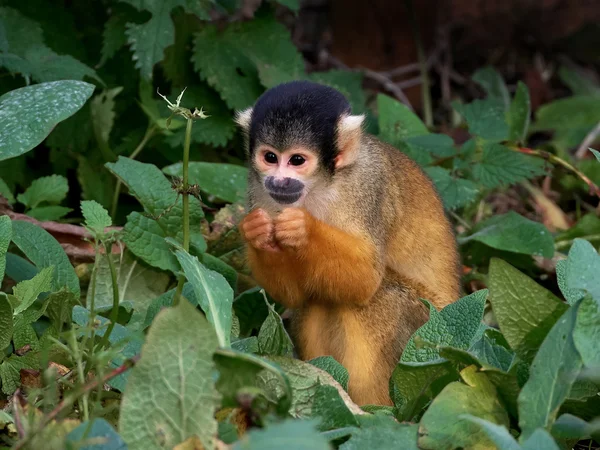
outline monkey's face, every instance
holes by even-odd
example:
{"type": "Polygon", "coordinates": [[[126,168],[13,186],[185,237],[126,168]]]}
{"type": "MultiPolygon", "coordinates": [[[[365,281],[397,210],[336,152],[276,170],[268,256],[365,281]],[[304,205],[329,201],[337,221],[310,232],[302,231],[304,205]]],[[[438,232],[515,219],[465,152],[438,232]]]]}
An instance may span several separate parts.
{"type": "Polygon", "coordinates": [[[318,157],[314,152],[302,147],[298,147],[280,151],[268,145],[259,145],[254,154],[254,165],[261,176],[262,183],[269,196],[279,204],[288,205],[301,203],[310,189],[319,165],[318,157]]]}

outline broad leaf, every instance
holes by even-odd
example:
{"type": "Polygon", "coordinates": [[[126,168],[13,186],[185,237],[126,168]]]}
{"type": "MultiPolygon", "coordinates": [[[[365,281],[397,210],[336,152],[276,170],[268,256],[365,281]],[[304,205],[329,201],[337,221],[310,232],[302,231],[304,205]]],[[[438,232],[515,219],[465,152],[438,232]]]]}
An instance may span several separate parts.
{"type": "Polygon", "coordinates": [[[469,235],[460,237],[458,241],[462,244],[475,240],[495,249],[528,255],[542,256],[550,259],[554,253],[554,241],[552,235],[543,224],[528,219],[514,212],[514,210],[504,214],[494,216],[480,223],[471,231],[469,235]]]}
{"type": "Polygon", "coordinates": [[[71,208],[55,205],[51,206],[41,206],[30,210],[26,213],[28,216],[40,221],[56,221],[62,218],[73,210],[71,208]]]}
{"type": "MultiPolygon", "coordinates": [[[[233,203],[245,201],[247,188],[248,168],[239,165],[219,163],[197,162],[190,162],[188,168],[189,172],[188,174],[190,183],[199,185],[201,190],[224,201],[233,203]]],[[[177,163],[164,168],[163,172],[171,176],[182,176],[182,163],[177,163]]]]}
{"type": "Polygon", "coordinates": [[[480,100],[482,99],[475,100],[471,103],[467,104],[461,104],[453,101],[452,105],[456,111],[464,117],[468,125],[470,133],[490,141],[500,141],[506,139],[509,133],[509,128],[505,116],[505,109],[503,101],[493,97],[480,100]]]}
{"type": "Polygon", "coordinates": [[[219,345],[227,348],[230,344],[230,339],[232,324],[232,313],[233,291],[223,276],[218,273],[208,269],[198,261],[197,257],[193,257],[182,249],[178,249],[175,253],[186,277],[192,286],[199,304],[205,313],[208,320],[214,327],[219,345]]]}
{"type": "Polygon", "coordinates": [[[18,156],[31,150],[41,143],[58,123],[71,116],[83,106],[94,90],[94,85],[79,81],[66,80],[44,83],[17,89],[0,96],[0,161],[18,156]]]}
{"type": "Polygon", "coordinates": [[[313,407],[312,409],[313,417],[319,417],[321,420],[318,427],[320,431],[324,431],[351,426],[357,426],[358,424],[355,417],[341,398],[339,392],[335,387],[328,385],[322,385],[317,388],[313,401],[313,407]]]}
{"type": "Polygon", "coordinates": [[[253,429],[243,436],[238,442],[234,443],[232,450],[279,450],[283,448],[291,450],[330,450],[329,442],[321,434],[317,432],[314,422],[287,419],[286,421],[272,424],[263,429],[253,429]]]}
{"type": "Polygon", "coordinates": [[[600,433],[600,420],[596,419],[591,424],[572,414],[563,414],[555,421],[552,427],[552,435],[559,438],[570,439],[581,439],[588,438],[592,435],[600,433]]]}
{"type": "Polygon", "coordinates": [[[282,356],[293,357],[293,344],[284,326],[281,318],[272,305],[267,301],[265,296],[264,300],[269,310],[267,318],[262,325],[258,334],[258,340],[259,350],[262,354],[282,356]]]}
{"type": "Polygon", "coordinates": [[[2,351],[9,346],[12,338],[13,332],[13,310],[11,305],[6,294],[0,292],[0,351],[2,351]]]}
{"type": "Polygon", "coordinates": [[[364,112],[366,103],[365,92],[362,87],[363,77],[361,73],[344,70],[331,70],[324,72],[312,72],[306,77],[312,81],[332,87],[342,93],[348,100],[351,105],[354,114],[359,114],[364,112]]]}
{"type": "Polygon", "coordinates": [[[435,185],[437,190],[442,198],[445,208],[451,210],[465,206],[473,202],[479,194],[480,190],[476,184],[469,180],[450,175],[450,173],[447,169],[440,167],[429,167],[424,169],[435,185]]]}
{"type": "Polygon", "coordinates": [[[525,142],[530,122],[531,104],[527,85],[520,81],[517,84],[517,90],[514,98],[510,106],[508,121],[510,129],[509,139],[518,142],[525,142]]]}
{"type": "Polygon", "coordinates": [[[582,70],[576,67],[570,67],[563,64],[558,70],[558,75],[561,81],[569,87],[574,95],[596,96],[600,96],[600,87],[595,80],[590,77],[582,70]]]}
{"type": "Polygon", "coordinates": [[[551,329],[535,357],[530,368],[530,375],[518,398],[519,410],[519,425],[524,437],[529,437],[538,428],[545,428],[549,430],[557,415],[559,408],[567,397],[582,365],[581,358],[574,344],[572,333],[575,326],[578,307],[573,305],[562,316],[551,329]]]}
{"type": "Polygon", "coordinates": [[[126,445],[120,436],[106,420],[100,418],[96,418],[91,422],[84,422],[67,435],[66,442],[83,450],[110,450],[126,450],[126,445]]]}
{"type": "Polygon", "coordinates": [[[107,210],[97,202],[92,200],[81,202],[81,211],[85,221],[85,226],[97,235],[101,235],[104,231],[105,228],[112,226],[112,220],[109,215],[107,210]]]}
{"type": "Polygon", "coordinates": [[[558,130],[579,129],[588,130],[594,127],[600,119],[600,105],[596,97],[585,95],[576,95],[570,97],[559,99],[541,106],[536,110],[536,121],[534,125],[534,130],[558,130]]]}
{"type": "Polygon", "coordinates": [[[583,239],[575,239],[568,255],[566,270],[566,280],[567,286],[571,289],[580,289],[588,292],[600,307],[600,283],[597,276],[600,272],[600,256],[591,244],[587,241],[583,239]]]}
{"type": "Polygon", "coordinates": [[[17,200],[28,208],[34,208],[43,203],[58,204],[65,198],[69,189],[68,182],[65,177],[58,175],[49,175],[51,176],[42,177],[34,180],[27,190],[23,193],[17,196],[17,200]]]}
{"type": "Polygon", "coordinates": [[[531,362],[544,339],[556,321],[566,311],[567,306],[550,292],[504,261],[494,258],[490,262],[489,274],[490,302],[503,335],[517,355],[527,362],[531,362]]]}
{"type": "Polygon", "coordinates": [[[488,66],[478,70],[472,75],[472,79],[483,87],[487,94],[487,97],[499,100],[504,106],[506,110],[509,108],[510,96],[505,83],[500,73],[490,66],[488,66]]]}
{"type": "Polygon", "coordinates": [[[600,306],[592,298],[587,297],[580,303],[573,335],[574,344],[581,356],[583,363],[586,367],[600,367],[600,353],[598,350],[598,344],[600,341],[600,306]]]}
{"type": "Polygon", "coordinates": [[[410,137],[425,135],[430,132],[417,115],[412,112],[408,107],[386,95],[382,94],[378,94],[377,99],[377,109],[379,114],[380,138],[385,141],[393,145],[397,145],[403,140],[410,137]]]}
{"type": "Polygon", "coordinates": [[[374,415],[372,416],[359,416],[360,428],[352,431],[350,439],[339,447],[342,450],[384,449],[399,448],[406,450],[418,450],[417,443],[418,429],[418,425],[414,424],[403,424],[399,423],[391,417],[383,415],[374,415]]]}
{"type": "Polygon", "coordinates": [[[12,224],[9,215],[0,216],[0,280],[4,279],[5,270],[6,266],[6,256],[8,249],[12,236],[12,224]]]}
{"type": "Polygon", "coordinates": [[[40,366],[40,363],[37,352],[32,351],[22,356],[12,355],[0,364],[0,379],[2,383],[2,392],[8,395],[12,395],[20,385],[20,369],[33,369],[38,370],[40,366]]]}
{"type": "Polygon", "coordinates": [[[171,448],[196,434],[204,448],[210,450],[215,448],[214,440],[217,430],[217,424],[213,414],[221,399],[214,386],[213,374],[215,367],[212,357],[218,343],[213,328],[202,315],[183,298],[178,306],[162,311],[156,318],[150,328],[142,352],[142,357],[132,370],[122,399],[119,423],[120,433],[128,446],[148,449],[171,448]]]}
{"type": "Polygon", "coordinates": [[[56,239],[43,229],[31,223],[23,221],[12,221],[13,235],[13,241],[17,246],[38,269],[42,269],[51,266],[55,266],[53,285],[53,291],[57,291],[66,286],[66,287],[79,298],[80,292],[79,280],[72,265],[63,249],[56,239]]]}
{"type": "Polygon", "coordinates": [[[559,450],[559,447],[548,432],[543,429],[538,429],[520,446],[505,426],[501,426],[493,423],[487,420],[469,415],[463,415],[463,417],[476,424],[485,432],[487,436],[494,444],[498,450],[559,450]]]}
{"type": "Polygon", "coordinates": [[[114,110],[115,108],[115,98],[123,89],[123,87],[116,87],[102,92],[91,100],[90,105],[90,111],[94,132],[100,149],[105,157],[109,157],[111,160],[114,159],[114,155],[111,151],[109,145],[109,138],[113,127],[116,114],[114,110]]]}
{"type": "Polygon", "coordinates": [[[556,269],[557,283],[564,297],[568,304],[573,305],[578,301],[582,299],[586,294],[584,290],[578,289],[573,289],[568,287],[567,280],[567,270],[568,260],[559,260],[556,265],[556,269]]]}
{"type": "Polygon", "coordinates": [[[321,356],[308,361],[311,364],[327,372],[347,391],[348,387],[349,375],[347,369],[343,366],[331,356],[321,356]]]}
{"type": "Polygon", "coordinates": [[[43,269],[30,280],[22,281],[13,288],[13,294],[19,302],[14,309],[14,316],[24,311],[32,305],[41,293],[47,292],[51,290],[54,271],[54,266],[50,266],[43,269]]]}

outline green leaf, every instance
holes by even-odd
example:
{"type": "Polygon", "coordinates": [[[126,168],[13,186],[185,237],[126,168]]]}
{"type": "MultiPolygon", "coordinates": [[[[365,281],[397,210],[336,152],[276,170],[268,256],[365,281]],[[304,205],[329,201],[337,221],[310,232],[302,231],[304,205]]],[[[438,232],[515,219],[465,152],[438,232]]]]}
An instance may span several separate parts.
{"type": "Polygon", "coordinates": [[[195,35],[192,60],[202,79],[219,92],[224,101],[233,109],[240,109],[250,106],[263,91],[263,86],[270,87],[285,81],[297,79],[304,72],[304,64],[301,56],[291,40],[289,31],[270,14],[264,15],[257,14],[253,20],[231,24],[223,31],[219,31],[216,25],[207,25],[195,35]]]}
{"type": "Polygon", "coordinates": [[[320,431],[324,431],[351,426],[358,426],[358,422],[353,414],[342,400],[338,391],[335,387],[328,385],[322,385],[317,388],[313,401],[313,417],[319,417],[321,421],[318,426],[320,431]]]}
{"type": "Polygon", "coordinates": [[[0,216],[0,280],[3,280],[5,272],[6,266],[6,256],[8,249],[12,236],[12,224],[9,215],[0,216]]]}
{"type": "MultiPolygon", "coordinates": [[[[247,189],[248,169],[239,165],[220,163],[196,162],[190,162],[188,168],[189,183],[198,184],[202,191],[230,203],[241,202],[245,201],[247,189]]],[[[163,168],[163,172],[171,176],[177,176],[181,177],[183,169],[182,163],[177,163],[163,168]]]]}
{"type": "Polygon", "coordinates": [[[554,241],[552,235],[543,224],[528,219],[514,212],[514,210],[504,214],[493,216],[486,220],[481,222],[472,230],[470,235],[459,237],[459,243],[463,244],[473,240],[481,242],[495,249],[528,255],[542,256],[550,259],[554,254],[554,241]]]}
{"type": "Polygon", "coordinates": [[[132,370],[122,399],[118,430],[129,447],[152,449],[171,448],[196,434],[206,450],[214,450],[217,425],[213,415],[221,399],[214,386],[213,372],[215,367],[212,357],[218,343],[213,328],[202,315],[183,298],[178,306],[160,312],[149,329],[140,360],[132,370]]]}
{"type": "Polygon", "coordinates": [[[383,449],[400,448],[404,450],[418,450],[417,441],[418,425],[399,423],[391,417],[379,414],[374,415],[358,416],[360,424],[360,428],[353,431],[350,439],[339,447],[342,450],[383,449]]]}
{"type": "Polygon", "coordinates": [[[589,423],[578,417],[570,414],[562,414],[555,422],[552,427],[552,435],[558,438],[569,439],[585,439],[596,433],[600,433],[600,420],[596,419],[593,423],[589,423]]]}
{"type": "Polygon", "coordinates": [[[111,89],[105,90],[93,98],[90,103],[90,111],[94,132],[100,149],[104,154],[113,156],[109,148],[109,138],[113,127],[116,114],[114,110],[115,108],[115,98],[123,89],[123,87],[116,87],[111,89]]]}
{"type": "Polygon", "coordinates": [[[0,178],[0,195],[4,197],[7,201],[9,205],[13,205],[15,201],[15,199],[10,188],[3,179],[0,178]]]}
{"type": "Polygon", "coordinates": [[[531,362],[550,329],[568,307],[549,291],[545,289],[507,263],[497,258],[492,258],[490,263],[489,274],[490,302],[503,335],[517,355],[527,362],[531,362]]]}
{"type": "Polygon", "coordinates": [[[198,261],[198,258],[192,256],[182,249],[178,249],[175,254],[181,266],[186,277],[194,289],[196,297],[209,322],[214,326],[220,347],[226,347],[230,346],[230,339],[232,324],[232,313],[233,291],[223,276],[218,273],[208,269],[198,261]]]}
{"type": "Polygon", "coordinates": [[[126,37],[126,30],[127,16],[124,14],[113,14],[107,20],[104,25],[101,54],[101,59],[98,66],[103,66],[106,62],[116,54],[118,50],[125,46],[127,42],[126,37]]]}
{"type": "Polygon", "coordinates": [[[28,216],[40,221],[55,221],[60,219],[73,210],[67,207],[52,205],[54,206],[46,206],[36,207],[26,212],[28,216]]]}
{"type": "Polygon", "coordinates": [[[455,148],[453,139],[449,136],[445,134],[437,134],[432,133],[423,135],[404,138],[404,143],[410,147],[412,151],[429,153],[439,158],[451,157],[457,153],[455,148]]]}
{"type": "Polygon", "coordinates": [[[93,200],[81,201],[81,210],[83,217],[85,220],[85,227],[97,236],[103,235],[105,228],[112,226],[112,220],[105,208],[97,202],[93,200]]]}
{"type": "Polygon", "coordinates": [[[282,356],[292,357],[294,347],[281,318],[274,308],[267,300],[265,295],[264,301],[267,305],[269,311],[266,319],[262,325],[258,334],[258,338],[259,352],[263,354],[282,356]]]}
{"type": "Polygon", "coordinates": [[[500,144],[494,143],[485,143],[483,147],[483,152],[479,161],[473,168],[473,177],[487,188],[495,188],[499,186],[504,186],[516,183],[545,173],[546,162],[540,158],[513,151],[500,144]]]}
{"type": "Polygon", "coordinates": [[[451,175],[449,170],[441,167],[427,167],[425,170],[427,174],[433,181],[439,194],[442,198],[445,208],[451,210],[466,206],[473,202],[477,197],[480,191],[477,185],[471,181],[451,175]]]}
{"type": "Polygon", "coordinates": [[[559,99],[541,106],[536,110],[536,121],[534,124],[534,130],[572,130],[581,129],[585,133],[593,128],[600,120],[600,105],[597,98],[587,95],[575,95],[575,96],[559,99]]]}
{"type": "Polygon", "coordinates": [[[598,161],[599,163],[600,161],[600,152],[594,149],[590,148],[589,149],[594,155],[598,161]]]}
{"type": "Polygon", "coordinates": [[[509,108],[510,98],[509,92],[503,79],[499,72],[492,67],[488,66],[478,70],[472,75],[472,79],[483,87],[487,94],[487,97],[499,100],[504,106],[506,111],[509,108]]]}
{"type": "Polygon", "coordinates": [[[66,287],[79,298],[80,292],[79,280],[72,265],[63,249],[56,239],[43,229],[31,223],[23,221],[12,221],[13,235],[13,241],[17,246],[36,267],[40,270],[51,266],[55,266],[53,285],[53,291],[57,291],[66,286],[66,287]]]}
{"type": "Polygon", "coordinates": [[[556,266],[557,282],[562,294],[569,305],[574,305],[578,301],[585,297],[585,291],[578,289],[570,289],[567,284],[567,267],[568,263],[567,260],[558,260],[556,266]]]}
{"type": "Polygon", "coordinates": [[[94,86],[84,82],[67,80],[39,84],[17,89],[0,96],[0,161],[18,156],[31,150],[43,141],[57,124],[72,115],[83,106],[94,90],[94,86]]]}
{"type": "MultiPolygon", "coordinates": [[[[176,289],[174,288],[164,293],[153,300],[148,307],[145,318],[141,327],[142,329],[146,329],[152,322],[158,313],[165,307],[172,306],[176,289]]],[[[189,302],[195,306],[198,304],[193,289],[190,283],[184,283],[182,294],[189,302]]]]}
{"type": "Polygon", "coordinates": [[[0,379],[2,382],[2,392],[7,395],[12,395],[20,385],[20,369],[34,369],[36,370],[40,368],[40,362],[37,353],[32,351],[22,356],[12,355],[0,364],[0,379]]]}
{"type": "Polygon", "coordinates": [[[600,367],[600,353],[598,350],[598,342],[600,342],[600,305],[591,298],[587,296],[581,303],[578,310],[575,328],[573,332],[573,338],[575,346],[579,352],[584,365],[587,367],[600,367]]]}
{"type": "Polygon", "coordinates": [[[518,142],[525,142],[530,122],[531,107],[531,103],[528,89],[526,84],[519,80],[515,96],[510,106],[508,118],[509,128],[510,128],[509,139],[518,142]]]}
{"type": "Polygon", "coordinates": [[[538,428],[550,428],[556,417],[560,407],[569,394],[571,388],[577,377],[582,365],[581,358],[574,344],[572,335],[576,320],[578,307],[574,306],[568,309],[551,329],[536,355],[530,368],[530,377],[522,389],[518,399],[519,409],[519,424],[524,438],[529,437],[538,428]]]}
{"type": "Polygon", "coordinates": [[[49,175],[51,176],[42,177],[34,180],[27,190],[23,193],[17,196],[17,200],[28,208],[34,208],[43,203],[57,204],[64,200],[69,189],[68,182],[65,177],[58,175],[49,175]]]}
{"type": "Polygon", "coordinates": [[[596,96],[600,96],[600,87],[593,79],[589,77],[580,69],[576,67],[570,67],[562,64],[558,71],[558,75],[561,81],[566,85],[567,85],[574,95],[596,96]]]}
{"type": "Polygon", "coordinates": [[[318,368],[327,372],[347,391],[348,389],[349,375],[347,369],[343,366],[331,356],[322,356],[309,360],[308,362],[318,368]]]}
{"type": "Polygon", "coordinates": [[[459,447],[471,448],[471,446],[482,445],[488,442],[487,436],[478,427],[468,420],[461,418],[461,414],[468,414],[488,420],[494,424],[509,426],[509,417],[498,398],[496,389],[483,372],[478,372],[476,366],[469,366],[460,373],[464,383],[457,382],[449,383],[434,400],[421,419],[419,427],[419,448],[452,449],[459,447]]]}
{"type": "Polygon", "coordinates": [[[380,138],[384,141],[396,146],[403,140],[411,137],[424,135],[430,132],[418,116],[411,111],[408,107],[386,95],[382,94],[377,94],[377,109],[379,114],[380,138]]]}
{"type": "MultiPolygon", "coordinates": [[[[235,124],[226,103],[221,99],[217,93],[204,83],[200,83],[187,89],[183,98],[182,105],[189,105],[193,109],[194,107],[201,108],[210,116],[208,120],[196,121],[192,127],[191,141],[195,143],[206,144],[217,147],[223,147],[232,139],[236,131],[235,124]]],[[[182,127],[166,139],[171,148],[182,148],[185,138],[185,128],[182,127]]],[[[174,93],[182,90],[172,89],[174,93]]],[[[191,163],[190,165],[198,163],[191,163]]]]}
{"type": "Polygon", "coordinates": [[[460,299],[443,308],[440,312],[430,305],[430,319],[412,335],[405,348],[401,357],[401,362],[424,362],[433,361],[439,358],[439,346],[448,346],[465,349],[469,347],[479,328],[483,317],[484,308],[488,292],[487,289],[482,289],[460,299]],[[422,341],[426,344],[420,349],[417,345],[417,341],[422,341]]]}
{"type": "Polygon", "coordinates": [[[498,450],[522,450],[521,447],[510,433],[506,426],[497,424],[484,419],[467,414],[463,414],[461,417],[479,426],[486,435],[489,440],[492,441],[498,450]]]}
{"type": "Polygon", "coordinates": [[[505,110],[503,101],[492,97],[493,98],[478,99],[468,104],[461,104],[453,101],[452,105],[457,112],[464,117],[468,125],[470,133],[488,141],[500,141],[506,139],[509,134],[509,128],[505,116],[505,110]]]}
{"type": "Polygon", "coordinates": [[[4,350],[5,348],[9,346],[12,338],[13,332],[13,310],[11,305],[6,294],[0,292],[0,351],[4,350]]]}
{"type": "Polygon", "coordinates": [[[272,424],[263,429],[253,429],[243,436],[240,440],[233,444],[232,450],[279,450],[283,448],[290,450],[329,450],[330,446],[326,438],[316,431],[316,427],[314,422],[288,419],[282,422],[272,424]]]}
{"type": "Polygon", "coordinates": [[[66,442],[82,450],[125,450],[126,446],[121,437],[107,421],[101,418],[96,418],[89,422],[84,422],[68,434],[66,438],[66,442]]]}
{"type": "Polygon", "coordinates": [[[18,283],[13,289],[13,295],[17,298],[19,302],[14,311],[14,316],[24,311],[32,305],[41,293],[48,292],[52,289],[52,283],[54,271],[54,266],[49,266],[42,270],[31,279],[18,283]]]}
{"type": "Polygon", "coordinates": [[[324,72],[312,72],[306,77],[312,81],[332,87],[342,93],[348,100],[351,105],[354,114],[359,114],[365,112],[366,97],[362,85],[364,76],[361,73],[344,70],[331,70],[324,72]]]}
{"type": "Polygon", "coordinates": [[[495,329],[490,329],[485,332],[483,337],[470,348],[469,352],[476,356],[479,360],[488,365],[499,369],[505,372],[508,372],[514,360],[514,354],[511,350],[507,348],[508,344],[504,345],[498,343],[499,340],[505,341],[504,337],[495,329]]]}
{"type": "Polygon", "coordinates": [[[298,12],[300,8],[300,4],[299,0],[273,0],[280,4],[287,7],[291,10],[297,13],[298,12]]]}
{"type": "Polygon", "coordinates": [[[597,276],[600,272],[600,256],[589,242],[583,239],[574,239],[574,241],[568,255],[566,270],[566,278],[567,286],[571,289],[580,289],[589,293],[600,307],[600,283],[597,276]]]}

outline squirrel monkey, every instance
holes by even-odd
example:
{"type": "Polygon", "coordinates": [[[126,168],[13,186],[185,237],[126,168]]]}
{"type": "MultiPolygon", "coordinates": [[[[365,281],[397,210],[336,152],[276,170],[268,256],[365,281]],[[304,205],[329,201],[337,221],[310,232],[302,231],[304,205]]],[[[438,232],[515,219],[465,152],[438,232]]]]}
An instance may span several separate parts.
{"type": "Polygon", "coordinates": [[[428,319],[427,309],[418,298],[425,298],[440,308],[458,299],[460,287],[459,258],[454,234],[433,184],[416,163],[395,148],[362,131],[364,116],[352,115],[347,99],[335,89],[311,82],[295,81],[266,90],[253,107],[237,112],[236,121],[245,133],[250,170],[248,191],[249,213],[238,226],[247,246],[247,258],[254,278],[276,301],[293,310],[291,333],[301,359],[306,360],[330,354],[349,371],[349,396],[358,404],[390,404],[389,378],[411,334],[428,319]]]}

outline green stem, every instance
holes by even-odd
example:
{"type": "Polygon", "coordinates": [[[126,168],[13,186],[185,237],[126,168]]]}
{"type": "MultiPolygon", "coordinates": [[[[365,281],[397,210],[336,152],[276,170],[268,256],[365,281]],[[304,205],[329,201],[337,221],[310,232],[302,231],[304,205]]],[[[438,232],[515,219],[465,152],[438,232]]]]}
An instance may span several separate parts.
{"type": "MultiPolygon", "coordinates": [[[[154,126],[150,126],[147,130],[143,138],[138,145],[134,150],[129,157],[131,159],[135,159],[144,148],[147,143],[153,136],[155,132],[156,128],[154,126]]],[[[122,183],[120,179],[118,179],[115,188],[112,201],[111,210],[111,218],[115,219],[122,183]]]]}
{"type": "Polygon", "coordinates": [[[106,256],[110,270],[113,294],[113,305],[110,317],[110,322],[99,344],[98,348],[108,347],[110,336],[118,319],[119,299],[119,294],[118,281],[115,266],[112,258],[111,251],[112,243],[109,242],[104,244],[106,256]]]}
{"type": "MultiPolygon", "coordinates": [[[[190,235],[189,228],[189,208],[188,177],[189,155],[191,140],[191,134],[193,121],[190,117],[187,120],[183,159],[183,182],[182,191],[183,205],[183,247],[186,252],[189,252],[190,235]]],[[[180,274],[178,281],[177,289],[174,297],[173,304],[175,306],[179,304],[181,295],[185,281],[185,276],[180,274]]]]}
{"type": "MultiPolygon", "coordinates": [[[[556,250],[562,250],[569,247],[570,246],[574,243],[574,239],[570,239],[568,240],[556,242],[555,245],[556,250]]],[[[588,235],[582,236],[579,238],[589,241],[600,241],[600,234],[591,234],[593,235],[588,235]]]]}
{"type": "Polygon", "coordinates": [[[413,34],[416,46],[422,82],[422,91],[425,125],[430,129],[433,125],[433,119],[431,93],[430,94],[427,61],[423,47],[419,26],[416,14],[414,9],[412,0],[405,0],[406,7],[409,13],[413,30],[413,34]]]}

